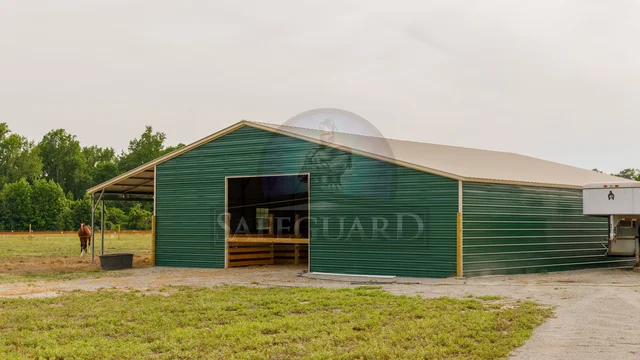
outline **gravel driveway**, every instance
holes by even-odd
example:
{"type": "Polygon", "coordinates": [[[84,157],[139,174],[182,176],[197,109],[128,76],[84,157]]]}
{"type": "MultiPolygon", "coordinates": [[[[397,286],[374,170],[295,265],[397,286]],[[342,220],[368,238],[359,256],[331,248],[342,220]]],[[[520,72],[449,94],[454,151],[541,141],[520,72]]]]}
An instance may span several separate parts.
{"type": "Polygon", "coordinates": [[[151,289],[172,285],[197,286],[212,286],[226,284],[257,286],[272,286],[351,287],[373,282],[394,294],[419,295],[426,297],[454,297],[490,295],[508,296],[516,299],[531,300],[556,307],[555,316],[537,329],[531,339],[513,354],[513,359],[557,359],[570,360],[605,359],[609,360],[640,359],[640,272],[625,270],[593,270],[575,271],[537,275],[494,276],[463,279],[373,278],[302,274],[304,267],[286,266],[257,267],[226,269],[190,269],[156,268],[125,270],[123,276],[48,282],[0,284],[0,297],[39,297],[54,296],[75,290],[95,290],[101,288],[124,288],[151,289]]]}

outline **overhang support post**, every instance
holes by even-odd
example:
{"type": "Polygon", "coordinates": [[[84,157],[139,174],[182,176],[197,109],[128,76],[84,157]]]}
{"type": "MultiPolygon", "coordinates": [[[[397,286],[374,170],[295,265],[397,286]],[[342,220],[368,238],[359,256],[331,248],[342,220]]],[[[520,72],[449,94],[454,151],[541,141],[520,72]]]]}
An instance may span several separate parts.
{"type": "Polygon", "coordinates": [[[95,263],[94,255],[95,253],[95,211],[97,206],[97,202],[103,200],[104,193],[103,189],[96,203],[95,197],[94,199],[94,194],[91,194],[91,233],[91,263],[95,263]]]}

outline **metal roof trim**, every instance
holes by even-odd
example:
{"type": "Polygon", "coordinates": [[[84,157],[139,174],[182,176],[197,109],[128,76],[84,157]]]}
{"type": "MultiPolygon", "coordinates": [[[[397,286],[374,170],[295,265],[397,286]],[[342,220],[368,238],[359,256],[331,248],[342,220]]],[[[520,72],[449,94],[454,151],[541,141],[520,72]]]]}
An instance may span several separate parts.
{"type": "MultiPolygon", "coordinates": [[[[343,145],[338,144],[332,145],[311,137],[285,130],[280,125],[254,122],[242,120],[217,132],[149,162],[100,184],[94,186],[86,191],[90,194],[94,194],[138,174],[152,169],[157,165],[169,160],[236,130],[244,126],[248,126],[262,130],[338,149],[377,160],[392,163],[396,165],[445,177],[460,181],[529,186],[561,188],[581,189],[583,185],[524,181],[490,178],[482,178],[465,176],[424,166],[410,162],[384,156],[353,148],[346,149],[343,145]]],[[[496,152],[527,157],[528,156],[504,152],[496,152]]],[[[466,148],[470,150],[487,151],[495,152],[496,151],[466,148]]],[[[619,182],[632,181],[620,178],[619,182]]],[[[528,157],[536,160],[549,161],[528,157]]],[[[554,164],[571,167],[570,165],[554,164]]],[[[419,145],[425,143],[413,142],[419,145]]],[[[395,141],[403,141],[391,139],[395,141]]]]}

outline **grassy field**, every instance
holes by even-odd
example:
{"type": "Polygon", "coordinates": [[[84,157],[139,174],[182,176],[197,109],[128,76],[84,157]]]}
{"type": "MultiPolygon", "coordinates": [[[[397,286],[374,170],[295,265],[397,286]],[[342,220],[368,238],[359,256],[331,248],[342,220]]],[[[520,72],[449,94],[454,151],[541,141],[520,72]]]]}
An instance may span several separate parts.
{"type": "MultiPolygon", "coordinates": [[[[80,243],[77,234],[39,234],[35,233],[30,239],[28,235],[10,235],[4,234],[0,235],[0,261],[4,258],[21,257],[47,257],[70,256],[78,256],[80,252],[80,243]]],[[[127,233],[121,234],[119,238],[115,233],[109,233],[105,235],[105,253],[116,252],[133,252],[137,254],[147,254],[150,252],[151,242],[150,234],[133,234],[127,233]]],[[[101,250],[101,242],[99,232],[96,236],[95,250],[99,254],[101,250]]]]}
{"type": "MultiPolygon", "coordinates": [[[[82,257],[78,256],[80,252],[79,240],[76,234],[35,234],[31,238],[27,235],[14,235],[0,234],[0,282],[68,279],[89,276],[99,276],[100,272],[97,257],[95,264],[91,264],[91,257],[86,255],[82,257]]],[[[136,254],[134,267],[148,266],[151,243],[151,236],[147,234],[123,234],[119,237],[113,234],[105,234],[105,253],[128,252],[136,254]]],[[[96,233],[95,254],[101,254],[101,242],[96,233]]]]}
{"type": "Polygon", "coordinates": [[[509,303],[505,300],[455,299],[444,298],[428,300],[417,297],[395,296],[373,287],[334,290],[307,288],[251,288],[227,286],[212,289],[168,288],[153,292],[103,290],[96,292],[77,292],[61,297],[45,299],[0,299],[0,352],[8,359],[44,358],[59,359],[139,359],[143,358],[166,359],[294,359],[301,358],[322,359],[331,358],[354,359],[421,358],[438,359],[504,359],[512,349],[523,344],[551,312],[530,302],[509,303]]]}

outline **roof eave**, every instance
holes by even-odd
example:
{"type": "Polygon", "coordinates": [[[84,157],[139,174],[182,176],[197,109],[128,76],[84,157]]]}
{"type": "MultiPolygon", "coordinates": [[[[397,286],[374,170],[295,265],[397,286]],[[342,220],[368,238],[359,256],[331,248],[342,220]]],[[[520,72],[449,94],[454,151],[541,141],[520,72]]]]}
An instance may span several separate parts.
{"type": "MultiPolygon", "coordinates": [[[[317,139],[284,130],[276,125],[273,127],[250,121],[243,120],[215,133],[158,158],[100,184],[88,189],[86,193],[94,194],[130,177],[145,171],[152,169],[156,166],[164,162],[181,155],[198,147],[236,130],[244,126],[248,126],[265,131],[295,138],[302,140],[338,149],[345,150],[341,145],[337,145],[328,144],[317,139]]],[[[582,189],[583,185],[569,184],[564,184],[542,183],[495,179],[471,178],[426,167],[392,158],[386,157],[360,150],[354,149],[347,149],[351,153],[413,169],[456,180],[467,182],[487,183],[498,184],[561,188],[582,189]]]]}

